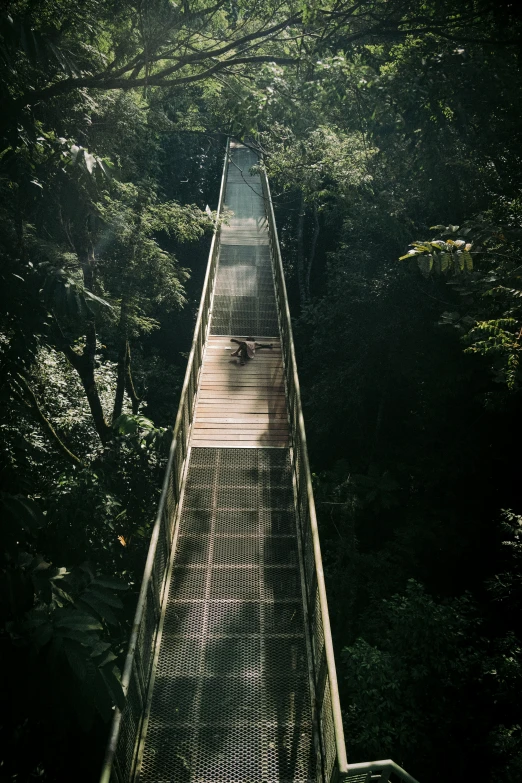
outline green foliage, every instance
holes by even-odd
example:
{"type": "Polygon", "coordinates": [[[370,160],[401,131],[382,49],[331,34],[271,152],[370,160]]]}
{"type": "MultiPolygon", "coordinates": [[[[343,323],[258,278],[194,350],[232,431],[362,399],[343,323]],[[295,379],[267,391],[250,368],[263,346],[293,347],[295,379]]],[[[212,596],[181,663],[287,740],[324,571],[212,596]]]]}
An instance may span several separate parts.
{"type": "Polygon", "coordinates": [[[367,475],[353,474],[350,479],[353,485],[354,493],[362,507],[369,506],[377,509],[381,508],[386,509],[396,504],[397,500],[396,495],[399,485],[387,472],[381,473],[377,466],[372,464],[369,468],[367,475]]]}
{"type": "Polygon", "coordinates": [[[151,316],[158,305],[172,309],[178,308],[185,303],[183,283],[188,277],[188,271],[179,267],[172,253],[167,252],[161,244],[160,237],[172,237],[178,242],[192,242],[200,239],[206,229],[214,228],[206,213],[194,206],[181,206],[174,202],[161,202],[145,181],[140,188],[130,183],[119,183],[114,185],[113,192],[97,205],[97,211],[102,223],[101,241],[107,246],[104,255],[103,283],[120,305],[119,310],[121,328],[134,338],[158,328],[158,322],[151,316]]]}
{"type": "Polygon", "coordinates": [[[61,322],[81,322],[99,311],[99,306],[113,309],[109,302],[84,288],[80,281],[74,279],[63,269],[51,269],[45,280],[42,292],[43,300],[48,310],[56,314],[61,322]]]}
{"type": "Polygon", "coordinates": [[[506,550],[507,558],[503,564],[505,568],[500,574],[496,574],[488,583],[489,589],[497,602],[507,604],[510,612],[519,610],[522,606],[522,516],[514,513],[509,510],[502,510],[502,530],[505,537],[502,543],[506,550]]]}
{"type": "MultiPolygon", "coordinates": [[[[479,628],[475,606],[468,595],[440,603],[428,595],[420,585],[410,579],[404,594],[382,601],[374,607],[374,617],[367,621],[367,638],[357,640],[343,651],[348,704],[345,715],[347,732],[354,752],[374,759],[380,754],[387,757],[393,752],[398,759],[408,758],[418,765],[422,764],[422,759],[443,740],[447,745],[459,740],[452,735],[453,704],[462,690],[482,681],[487,667],[488,657],[478,632],[479,628]]],[[[469,697],[466,703],[460,703],[462,721],[471,720],[478,703],[469,697]]]]}
{"type": "Polygon", "coordinates": [[[467,236],[473,229],[477,231],[479,241],[475,249],[476,262],[472,260],[471,250],[473,244],[462,239],[453,240],[447,237],[458,234],[459,226],[433,226],[446,238],[411,243],[412,249],[398,260],[416,259],[420,270],[425,278],[433,274],[457,275],[457,279],[449,279],[448,284],[453,286],[463,298],[465,314],[447,311],[442,314],[440,324],[454,326],[462,333],[464,342],[468,345],[464,352],[485,356],[490,364],[494,380],[498,383],[505,384],[511,392],[519,388],[519,351],[520,329],[518,325],[522,312],[519,304],[520,290],[511,286],[520,279],[518,260],[520,246],[518,232],[494,226],[482,215],[468,223],[460,232],[467,236]],[[486,319],[486,314],[495,316],[486,319]]]}
{"type": "Polygon", "coordinates": [[[490,743],[497,761],[499,772],[502,776],[502,781],[506,783],[517,783],[522,773],[522,744],[521,727],[518,723],[509,727],[501,725],[493,732],[490,739],[490,743]]]}
{"type": "Polygon", "coordinates": [[[493,361],[493,365],[495,372],[495,380],[500,383],[506,383],[508,389],[513,390],[518,386],[521,344],[520,346],[520,329],[516,329],[517,321],[513,318],[502,318],[497,320],[479,321],[470,330],[466,336],[466,340],[470,345],[465,352],[482,355],[493,361]]]}
{"type": "MultiPolygon", "coordinates": [[[[128,586],[122,581],[95,573],[87,562],[71,569],[54,566],[35,550],[39,535],[46,524],[46,518],[34,501],[3,493],[1,499],[2,513],[5,523],[2,528],[2,561],[0,565],[1,600],[0,609],[1,634],[4,641],[13,644],[8,656],[12,668],[3,671],[5,693],[13,696],[19,676],[23,676],[26,689],[34,695],[36,712],[46,702],[47,716],[58,733],[62,732],[61,722],[65,703],[54,703],[54,693],[67,694],[66,702],[83,727],[90,727],[96,710],[106,722],[111,716],[113,703],[123,705],[123,699],[115,653],[112,648],[109,626],[119,627],[122,602],[114,593],[127,590],[128,586]]],[[[15,719],[23,720],[23,715],[18,704],[15,710],[15,719]]]]}
{"type": "Polygon", "coordinates": [[[368,148],[361,132],[351,132],[329,125],[306,130],[304,134],[299,136],[290,129],[276,125],[272,130],[263,137],[270,146],[270,154],[268,158],[269,172],[285,191],[298,188],[303,191],[307,202],[317,201],[324,203],[333,198],[338,199],[348,198],[355,188],[371,184],[372,178],[367,164],[377,150],[368,148]]]}
{"type": "Polygon", "coordinates": [[[212,165],[223,153],[196,136],[187,148],[184,139],[172,135],[168,101],[129,92],[70,86],[62,95],[32,102],[36,92],[71,79],[88,79],[115,58],[133,57],[141,42],[132,32],[134,11],[92,1],[82,7],[50,1],[42,4],[10,3],[10,17],[2,16],[0,35],[2,117],[0,121],[0,217],[5,228],[0,239],[3,262],[0,274],[0,327],[2,468],[1,597],[2,688],[11,717],[0,729],[2,775],[15,779],[93,779],[98,773],[109,720],[122,695],[119,680],[170,437],[172,423],[185,361],[180,354],[189,339],[179,314],[187,299],[188,267],[208,250],[183,250],[214,230],[214,218],[203,209],[218,189],[212,165]],[[147,392],[162,392],[149,414],[147,392]],[[190,189],[177,182],[190,164],[190,189]],[[163,417],[157,425],[150,419],[158,409],[163,417]]]}
{"type": "Polygon", "coordinates": [[[119,435],[128,436],[132,436],[132,441],[137,447],[142,449],[153,448],[162,448],[167,442],[168,436],[172,433],[165,428],[156,428],[151,420],[142,415],[134,415],[122,413],[113,423],[113,428],[119,435]]]}
{"type": "MultiPolygon", "coordinates": [[[[406,255],[401,256],[399,260],[412,259],[416,258],[419,269],[426,278],[431,272],[438,273],[461,273],[473,271],[473,259],[471,253],[472,243],[467,243],[461,239],[454,240],[449,239],[445,240],[433,240],[429,242],[411,242],[412,248],[406,255]]],[[[452,232],[458,230],[458,226],[451,226],[452,232]]]]}
{"type": "Polygon", "coordinates": [[[31,539],[44,523],[44,518],[37,504],[30,499],[22,496],[14,496],[2,492],[0,496],[2,511],[3,523],[1,531],[3,550],[7,553],[12,553],[17,550],[21,540],[31,539]]]}

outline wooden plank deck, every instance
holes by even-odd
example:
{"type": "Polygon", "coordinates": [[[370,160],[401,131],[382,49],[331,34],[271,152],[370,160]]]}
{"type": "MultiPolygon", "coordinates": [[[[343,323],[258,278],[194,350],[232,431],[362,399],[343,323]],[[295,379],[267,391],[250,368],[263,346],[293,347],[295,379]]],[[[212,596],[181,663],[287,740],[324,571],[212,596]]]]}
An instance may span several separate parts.
{"type": "Polygon", "coordinates": [[[208,340],[203,363],[191,442],[192,447],[240,448],[289,447],[289,433],[280,339],[272,337],[259,338],[259,342],[272,343],[273,349],[258,349],[254,359],[250,360],[243,366],[231,354],[237,347],[228,336],[210,336],[208,340]]]}

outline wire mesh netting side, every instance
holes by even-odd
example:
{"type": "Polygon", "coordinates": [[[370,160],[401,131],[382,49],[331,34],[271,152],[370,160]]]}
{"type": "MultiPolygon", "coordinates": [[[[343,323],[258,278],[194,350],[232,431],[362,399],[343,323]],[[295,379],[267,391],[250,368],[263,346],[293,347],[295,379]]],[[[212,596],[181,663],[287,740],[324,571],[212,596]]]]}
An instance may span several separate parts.
{"type": "Polygon", "coordinates": [[[326,677],[323,693],[323,699],[321,703],[320,712],[321,720],[320,724],[323,752],[323,764],[325,780],[330,781],[333,779],[336,771],[337,761],[335,730],[332,706],[332,694],[328,677],[326,677]]]}
{"type": "Polygon", "coordinates": [[[133,770],[136,747],[136,741],[140,726],[144,703],[142,690],[138,679],[137,666],[132,671],[126,698],[126,703],[121,718],[117,752],[112,771],[112,779],[123,782],[129,780],[133,770]]]}
{"type": "MultiPolygon", "coordinates": [[[[314,689],[317,714],[316,729],[319,733],[319,744],[321,748],[324,780],[328,782],[332,779],[336,764],[336,747],[332,708],[332,700],[328,675],[322,614],[322,604],[318,586],[317,567],[314,550],[306,488],[304,487],[302,474],[296,478],[297,503],[300,525],[301,546],[306,598],[313,664],[314,689]]],[[[299,468],[302,446],[297,435],[294,442],[294,467],[299,468]]]]}
{"type": "Polygon", "coordinates": [[[141,617],[137,628],[136,641],[126,699],[125,707],[121,715],[118,739],[111,779],[126,782],[132,780],[141,728],[146,696],[153,665],[155,643],[161,611],[161,606],[167,571],[173,531],[173,523],[177,507],[181,477],[180,457],[186,448],[179,448],[180,455],[175,459],[171,460],[166,485],[165,501],[159,522],[154,558],[141,608],[141,617]]]}

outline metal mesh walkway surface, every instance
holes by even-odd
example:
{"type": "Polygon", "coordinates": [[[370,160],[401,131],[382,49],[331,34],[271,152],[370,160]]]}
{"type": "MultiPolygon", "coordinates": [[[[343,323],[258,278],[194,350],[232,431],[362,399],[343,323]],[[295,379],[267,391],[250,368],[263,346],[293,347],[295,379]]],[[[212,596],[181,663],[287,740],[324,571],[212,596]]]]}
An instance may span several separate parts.
{"type": "Polygon", "coordinates": [[[269,783],[314,780],[311,720],[292,483],[287,449],[196,449],[192,450],[172,580],[170,587],[141,770],[140,781],[244,781],[269,783]]]}
{"type": "Polygon", "coordinates": [[[246,148],[237,145],[232,149],[226,184],[224,206],[234,214],[221,229],[220,250],[217,268],[211,324],[210,328],[213,335],[274,336],[279,334],[278,322],[269,241],[268,225],[260,175],[250,175],[250,170],[258,161],[257,155],[246,148]]]}

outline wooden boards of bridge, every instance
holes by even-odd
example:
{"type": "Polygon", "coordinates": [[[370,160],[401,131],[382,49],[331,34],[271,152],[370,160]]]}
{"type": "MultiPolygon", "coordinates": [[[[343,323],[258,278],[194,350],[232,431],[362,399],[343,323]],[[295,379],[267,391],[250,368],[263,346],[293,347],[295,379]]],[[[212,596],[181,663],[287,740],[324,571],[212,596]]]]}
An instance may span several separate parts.
{"type": "Polygon", "coordinates": [[[241,448],[288,447],[288,423],[280,339],[267,337],[258,338],[259,342],[272,343],[273,349],[257,349],[255,357],[243,366],[231,354],[237,347],[228,336],[209,336],[200,377],[199,389],[191,442],[192,447],[241,448]]]}

